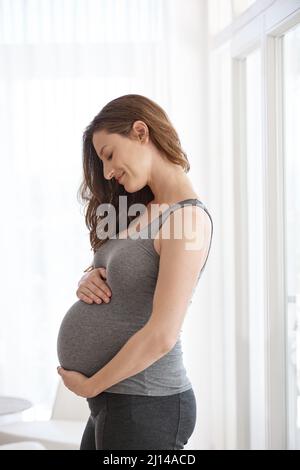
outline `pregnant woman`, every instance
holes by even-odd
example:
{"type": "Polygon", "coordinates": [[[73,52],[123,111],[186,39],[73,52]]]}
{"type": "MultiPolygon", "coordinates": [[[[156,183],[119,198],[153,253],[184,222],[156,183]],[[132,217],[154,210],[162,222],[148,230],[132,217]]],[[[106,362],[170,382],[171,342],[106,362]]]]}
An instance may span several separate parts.
{"type": "Polygon", "coordinates": [[[93,264],[81,280],[77,292],[79,300],[71,306],[62,321],[57,340],[59,364],[58,371],[66,387],[78,395],[86,398],[91,412],[81,442],[80,450],[169,449],[183,449],[194,430],[196,422],[196,402],[194,392],[183,363],[180,335],[186,312],[207,260],[212,240],[213,226],[210,214],[195,192],[187,175],[190,166],[177,134],[167,115],[159,105],[144,96],[132,94],[117,98],[106,104],[85,130],[83,138],[83,180],[79,192],[86,205],[86,224],[90,232],[90,240],[94,255],[93,264]],[[106,210],[111,214],[108,218],[103,215],[106,210]]]}

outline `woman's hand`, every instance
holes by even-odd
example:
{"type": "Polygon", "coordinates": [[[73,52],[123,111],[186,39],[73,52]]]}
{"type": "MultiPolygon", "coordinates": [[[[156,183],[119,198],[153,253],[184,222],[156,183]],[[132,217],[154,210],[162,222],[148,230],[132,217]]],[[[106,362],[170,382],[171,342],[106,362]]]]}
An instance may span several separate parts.
{"type": "Polygon", "coordinates": [[[106,283],[102,278],[106,279],[106,268],[96,268],[91,271],[86,273],[80,280],[78,284],[78,288],[76,292],[77,297],[81,300],[89,304],[95,302],[99,304],[103,301],[106,303],[108,303],[112,294],[111,291],[106,283]]]}
{"type": "Polygon", "coordinates": [[[77,395],[86,398],[91,398],[97,395],[93,390],[92,392],[91,382],[88,377],[78,372],[66,370],[59,366],[57,368],[57,373],[61,376],[65,386],[71,391],[77,395]]]}

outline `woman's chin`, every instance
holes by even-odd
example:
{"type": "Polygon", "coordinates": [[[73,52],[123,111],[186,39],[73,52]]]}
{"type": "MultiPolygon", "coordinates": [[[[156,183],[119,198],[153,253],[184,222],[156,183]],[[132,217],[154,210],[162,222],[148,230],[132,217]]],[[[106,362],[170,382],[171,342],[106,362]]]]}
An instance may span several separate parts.
{"type": "Polygon", "coordinates": [[[123,183],[123,186],[126,191],[126,192],[130,193],[134,193],[138,191],[140,189],[136,187],[131,187],[133,186],[129,185],[127,181],[123,183]]]}
{"type": "Polygon", "coordinates": [[[130,184],[129,186],[128,181],[127,174],[126,176],[120,184],[126,189],[126,191],[132,192],[134,191],[130,191],[130,184]]]}
{"type": "Polygon", "coordinates": [[[136,186],[128,184],[131,182],[129,180],[128,182],[128,178],[127,174],[125,179],[124,177],[124,181],[119,183],[121,185],[125,188],[126,192],[130,193],[134,193],[142,189],[143,189],[144,186],[136,185],[136,186]]]}

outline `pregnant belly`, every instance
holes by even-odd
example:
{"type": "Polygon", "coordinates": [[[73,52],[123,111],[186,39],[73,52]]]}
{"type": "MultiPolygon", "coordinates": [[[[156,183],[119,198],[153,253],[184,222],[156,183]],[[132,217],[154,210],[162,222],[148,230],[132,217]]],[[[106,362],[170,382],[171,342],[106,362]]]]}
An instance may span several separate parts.
{"type": "Polygon", "coordinates": [[[73,304],[67,312],[60,327],[57,340],[57,352],[60,365],[66,369],[80,372],[87,376],[91,376],[100,369],[113,358],[126,342],[140,327],[140,325],[130,325],[124,318],[121,311],[116,311],[112,301],[108,304],[87,304],[80,300],[73,304]]]}

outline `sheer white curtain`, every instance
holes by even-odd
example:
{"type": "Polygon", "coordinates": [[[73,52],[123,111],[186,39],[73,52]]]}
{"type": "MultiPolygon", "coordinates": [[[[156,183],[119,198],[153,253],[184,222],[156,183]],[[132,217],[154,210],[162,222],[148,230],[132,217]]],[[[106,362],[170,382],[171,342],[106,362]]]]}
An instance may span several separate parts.
{"type": "MultiPolygon", "coordinates": [[[[109,100],[126,93],[141,93],[157,101],[168,113],[178,131],[192,166],[191,177],[197,186],[203,151],[204,134],[202,130],[203,106],[203,81],[201,40],[205,37],[203,2],[190,1],[190,10],[179,0],[6,0],[0,0],[0,130],[2,227],[1,234],[1,262],[0,394],[10,394],[26,397],[34,403],[40,415],[51,406],[57,383],[56,336],[61,319],[71,304],[77,300],[75,291],[83,270],[91,262],[92,254],[82,211],[76,199],[76,194],[81,178],[81,142],[83,129],[109,100]]],[[[191,316],[197,305],[194,300],[190,316],[190,328],[195,331],[196,314],[191,316]]],[[[204,184],[199,191],[207,203],[204,184]]],[[[190,369],[195,378],[199,373],[192,365],[190,369]]]]}
{"type": "Polygon", "coordinates": [[[1,174],[2,230],[1,257],[2,261],[1,330],[1,361],[0,365],[1,393],[18,394],[29,398],[35,403],[50,403],[56,386],[56,333],[63,313],[76,300],[75,293],[78,280],[91,258],[88,236],[76,194],[81,178],[81,141],[83,129],[108,100],[133,90],[153,96],[164,105],[168,100],[168,76],[167,63],[164,59],[166,45],[163,25],[164,19],[163,3],[159,1],[116,1],[72,1],[60,0],[12,1],[0,1],[0,43],[1,79],[0,83],[1,103],[0,120],[1,136],[1,174]]]}

